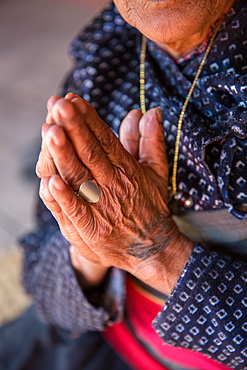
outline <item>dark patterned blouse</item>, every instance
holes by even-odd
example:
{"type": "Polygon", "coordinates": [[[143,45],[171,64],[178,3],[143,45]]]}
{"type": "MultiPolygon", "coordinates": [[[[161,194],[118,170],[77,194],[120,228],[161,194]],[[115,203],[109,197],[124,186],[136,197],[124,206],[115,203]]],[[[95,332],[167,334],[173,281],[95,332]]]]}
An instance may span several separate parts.
{"type": "MultiPolygon", "coordinates": [[[[246,316],[247,296],[246,292],[247,266],[243,260],[247,253],[247,60],[247,3],[243,0],[237,0],[225,18],[214,42],[186,111],[182,131],[178,169],[178,188],[192,196],[193,206],[188,212],[200,215],[210,212],[216,223],[226,215],[228,232],[236,233],[225,253],[231,250],[232,255],[240,242],[242,251],[233,257],[217,253],[213,238],[207,247],[207,236],[204,244],[196,236],[194,251],[174,291],[153,323],[154,328],[166,343],[198,351],[234,369],[247,369],[247,321],[246,316]]],[[[24,274],[24,283],[28,292],[33,295],[40,315],[49,322],[76,333],[91,330],[102,330],[108,323],[122,319],[124,303],[124,273],[112,267],[102,292],[94,292],[94,296],[87,299],[78,284],[69,257],[68,242],[64,239],[51,215],[39,200],[37,215],[37,229],[22,240],[25,255],[24,274]]],[[[71,47],[71,53],[75,63],[75,67],[64,83],[62,94],[71,91],[81,96],[92,104],[117,135],[122,120],[131,109],[139,107],[139,59],[141,39],[140,33],[124,21],[112,3],[76,38],[71,47]]],[[[187,59],[176,63],[148,39],[146,65],[146,108],[161,106],[163,110],[164,129],[169,163],[172,168],[176,132],[179,114],[203,55],[202,46],[187,59]]],[[[202,224],[198,226],[199,232],[206,229],[207,223],[202,217],[202,224]]],[[[211,225],[207,235],[216,234],[211,225]]],[[[227,242],[223,234],[221,238],[223,247],[227,242]]]]}

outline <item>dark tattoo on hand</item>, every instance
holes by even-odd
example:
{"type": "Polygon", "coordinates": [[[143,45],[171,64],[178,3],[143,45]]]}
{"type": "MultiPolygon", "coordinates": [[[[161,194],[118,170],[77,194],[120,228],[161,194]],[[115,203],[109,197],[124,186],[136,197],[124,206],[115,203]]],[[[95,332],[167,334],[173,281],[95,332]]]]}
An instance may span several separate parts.
{"type": "Polygon", "coordinates": [[[146,260],[151,257],[163,251],[170,242],[171,240],[171,232],[174,228],[173,222],[170,217],[161,214],[153,220],[151,219],[149,223],[145,226],[144,230],[140,231],[140,237],[128,246],[127,250],[127,254],[128,254],[139,259],[146,260]]]}

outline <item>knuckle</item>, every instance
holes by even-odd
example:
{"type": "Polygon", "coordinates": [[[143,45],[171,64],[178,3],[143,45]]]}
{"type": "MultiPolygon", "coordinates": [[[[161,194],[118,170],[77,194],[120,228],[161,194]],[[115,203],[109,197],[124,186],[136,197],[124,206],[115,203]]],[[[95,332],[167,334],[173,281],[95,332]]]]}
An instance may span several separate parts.
{"type": "Polygon", "coordinates": [[[35,171],[37,176],[40,178],[42,178],[44,175],[42,170],[41,169],[40,162],[38,161],[36,165],[35,171]]]}
{"type": "Polygon", "coordinates": [[[40,189],[39,192],[40,197],[46,206],[51,212],[53,214],[56,219],[57,215],[61,213],[61,209],[60,207],[54,199],[49,198],[44,190],[40,189]]]}
{"type": "Polygon", "coordinates": [[[72,196],[68,202],[68,209],[69,217],[75,221],[77,223],[81,220],[84,214],[84,213],[81,206],[80,205],[76,196],[72,196]]]}
{"type": "MultiPolygon", "coordinates": [[[[88,165],[89,166],[93,166],[99,162],[103,157],[103,152],[101,151],[96,143],[92,143],[88,150],[86,154],[86,162],[88,165]]],[[[85,154],[84,155],[85,157],[85,154]]]]}
{"type": "Polygon", "coordinates": [[[73,171],[67,172],[69,171],[64,172],[62,176],[63,180],[73,189],[76,191],[78,191],[80,185],[91,177],[88,170],[83,166],[82,165],[78,165],[73,168],[73,171]]]}
{"type": "Polygon", "coordinates": [[[51,160],[44,160],[43,158],[39,158],[38,162],[37,162],[35,170],[38,177],[41,178],[48,177],[52,175],[57,173],[57,171],[53,161],[51,160]]]}
{"type": "Polygon", "coordinates": [[[39,154],[39,155],[36,165],[35,170],[38,177],[41,178],[44,176],[43,171],[43,154],[42,150],[39,154]]]}
{"type": "Polygon", "coordinates": [[[77,192],[79,189],[80,185],[84,183],[87,180],[91,178],[91,175],[90,175],[88,170],[85,170],[84,173],[76,173],[71,182],[72,182],[73,187],[77,192]]]}

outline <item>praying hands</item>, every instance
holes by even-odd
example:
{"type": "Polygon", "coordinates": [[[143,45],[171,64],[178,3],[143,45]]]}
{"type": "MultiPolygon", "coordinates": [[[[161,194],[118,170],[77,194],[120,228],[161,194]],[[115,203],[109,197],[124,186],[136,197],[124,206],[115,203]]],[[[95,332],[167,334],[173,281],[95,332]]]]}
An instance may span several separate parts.
{"type": "Polygon", "coordinates": [[[70,93],[64,98],[54,96],[49,99],[47,121],[42,130],[43,139],[41,151],[37,165],[37,174],[41,178],[40,197],[57,220],[64,236],[73,247],[71,253],[73,266],[80,270],[80,259],[84,260],[81,266],[82,272],[93,285],[102,280],[108,268],[112,265],[127,271],[159,291],[169,295],[174,287],[191,253],[193,243],[179,232],[172,219],[167,204],[168,170],[160,108],[154,108],[143,115],[139,110],[132,110],[123,121],[120,131],[120,141],[109,128],[99,117],[91,105],[79,97],[70,93]],[[99,191],[100,197],[96,203],[88,202],[78,195],[79,187],[88,180],[93,181],[99,191]],[[97,271],[96,278],[91,278],[91,271],[97,271]]]}

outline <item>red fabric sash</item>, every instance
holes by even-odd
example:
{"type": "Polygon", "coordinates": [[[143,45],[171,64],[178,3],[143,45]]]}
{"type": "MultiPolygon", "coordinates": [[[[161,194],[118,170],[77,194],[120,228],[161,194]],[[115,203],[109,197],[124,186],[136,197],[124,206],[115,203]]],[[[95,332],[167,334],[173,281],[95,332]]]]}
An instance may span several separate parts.
{"type": "Polygon", "coordinates": [[[151,323],[164,304],[157,298],[152,295],[138,285],[128,275],[127,282],[127,297],[126,301],[128,322],[130,323],[131,327],[124,321],[109,327],[104,333],[106,339],[114,350],[119,354],[132,369],[139,370],[167,370],[167,368],[158,361],[162,358],[168,362],[182,366],[188,369],[213,370],[229,370],[229,368],[196,352],[185,349],[173,347],[165,344],[162,341],[152,328],[151,323]],[[150,351],[144,348],[141,342],[143,342],[149,347],[150,351]]]}

